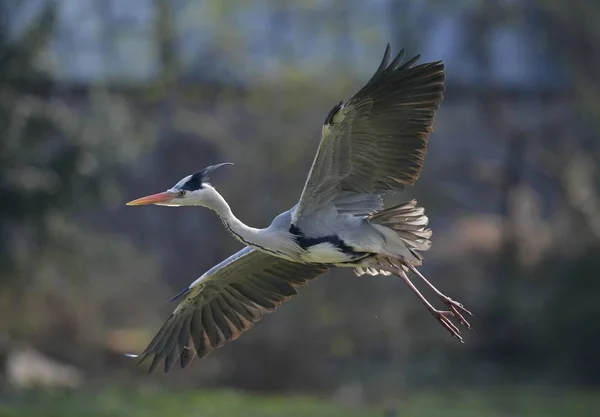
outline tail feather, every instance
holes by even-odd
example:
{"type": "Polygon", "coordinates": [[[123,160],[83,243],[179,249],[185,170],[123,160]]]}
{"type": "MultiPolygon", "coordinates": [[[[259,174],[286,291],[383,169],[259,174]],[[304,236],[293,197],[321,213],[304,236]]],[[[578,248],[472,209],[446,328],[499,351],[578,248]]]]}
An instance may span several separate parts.
{"type": "Polygon", "coordinates": [[[365,267],[357,267],[353,269],[357,276],[366,275],[390,275],[391,273],[385,269],[379,269],[378,265],[386,267],[392,266],[408,271],[408,268],[403,265],[403,262],[409,262],[414,265],[421,265],[423,258],[417,251],[427,251],[431,246],[431,241],[429,240],[432,235],[431,229],[427,228],[428,222],[428,218],[425,214],[424,208],[416,206],[416,200],[412,200],[372,214],[367,217],[367,221],[373,224],[384,226],[394,231],[406,248],[414,258],[400,259],[396,259],[390,256],[382,255],[372,258],[373,266],[365,267]]]}
{"type": "Polygon", "coordinates": [[[431,241],[429,240],[432,235],[431,229],[427,228],[429,218],[424,213],[424,208],[416,206],[417,202],[415,199],[410,201],[400,204],[370,215],[366,219],[371,223],[385,226],[395,231],[406,246],[417,259],[422,260],[422,256],[415,251],[427,251],[431,246],[431,241]]]}

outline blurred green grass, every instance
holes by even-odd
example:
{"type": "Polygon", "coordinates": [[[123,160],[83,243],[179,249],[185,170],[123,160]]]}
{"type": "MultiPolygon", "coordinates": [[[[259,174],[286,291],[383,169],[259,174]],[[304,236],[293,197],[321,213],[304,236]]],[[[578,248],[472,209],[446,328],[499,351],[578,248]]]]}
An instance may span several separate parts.
{"type": "Polygon", "coordinates": [[[382,415],[375,411],[357,411],[314,398],[274,396],[260,396],[224,391],[205,391],[180,393],[163,391],[135,392],[108,390],[97,394],[57,393],[29,393],[9,402],[3,401],[0,406],[0,417],[116,417],[167,417],[171,416],[184,417],[220,417],[229,416],[252,417],[285,417],[329,416],[366,417],[382,415]]]}
{"type": "Polygon", "coordinates": [[[404,394],[387,413],[381,408],[348,408],[331,402],[310,397],[260,396],[227,391],[174,392],[158,391],[139,392],[127,390],[110,389],[96,394],[70,392],[25,392],[11,398],[0,401],[0,417],[73,417],[77,416],[100,417],[152,417],[165,416],[224,417],[228,416],[253,417],[308,417],[312,416],[351,417],[391,416],[414,417],[432,416],[459,417],[532,417],[536,416],[553,417],[585,417],[593,415],[592,410],[600,409],[600,392],[547,391],[521,390],[516,389],[485,391],[451,391],[430,393],[404,394]]]}

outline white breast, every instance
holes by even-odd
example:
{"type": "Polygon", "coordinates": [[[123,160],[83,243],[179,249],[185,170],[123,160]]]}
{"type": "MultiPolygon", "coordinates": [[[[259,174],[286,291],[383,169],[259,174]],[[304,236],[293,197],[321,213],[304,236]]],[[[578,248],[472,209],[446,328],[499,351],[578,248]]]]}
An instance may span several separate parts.
{"type": "Polygon", "coordinates": [[[308,248],[301,256],[301,260],[305,262],[326,263],[343,263],[353,260],[347,255],[340,251],[339,248],[328,242],[323,242],[308,248]]]}

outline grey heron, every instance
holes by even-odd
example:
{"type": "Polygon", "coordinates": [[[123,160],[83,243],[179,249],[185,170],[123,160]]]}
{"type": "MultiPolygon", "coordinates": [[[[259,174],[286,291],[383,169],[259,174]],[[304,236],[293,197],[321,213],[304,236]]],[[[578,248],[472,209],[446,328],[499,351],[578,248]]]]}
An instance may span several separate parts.
{"type": "Polygon", "coordinates": [[[208,173],[228,163],[211,166],[184,178],[167,191],[130,201],[128,205],[201,206],[211,209],[220,217],[227,230],[247,247],[209,270],[180,294],[184,298],[150,344],[139,357],[140,361],[153,356],[152,369],[164,358],[166,371],[180,358],[182,367],[187,364],[195,352],[201,357],[228,341],[236,338],[264,313],[272,310],[297,292],[296,287],[334,267],[350,267],[359,275],[395,275],[402,278],[435,318],[456,338],[463,342],[459,329],[450,319],[455,318],[460,324],[470,327],[463,314],[472,314],[459,303],[440,292],[417,270],[423,259],[419,252],[430,249],[432,232],[428,227],[428,218],[414,200],[387,209],[383,207],[383,196],[415,184],[420,175],[435,114],[443,97],[445,76],[443,63],[439,61],[415,65],[420,56],[404,61],[404,49],[392,61],[389,43],[379,67],[371,78],[352,98],[333,107],[323,122],[320,144],[298,203],[275,218],[268,227],[261,229],[248,226],[235,216],[226,200],[208,181],[208,173]],[[415,274],[438,296],[448,309],[439,311],[425,298],[408,277],[407,272],[415,274]]]}

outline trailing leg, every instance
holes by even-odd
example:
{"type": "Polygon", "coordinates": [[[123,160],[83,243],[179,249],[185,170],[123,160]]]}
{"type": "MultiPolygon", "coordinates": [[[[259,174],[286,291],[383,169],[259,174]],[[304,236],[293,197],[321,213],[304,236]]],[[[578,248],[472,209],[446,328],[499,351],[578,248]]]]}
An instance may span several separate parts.
{"type": "Polygon", "coordinates": [[[390,265],[391,269],[388,271],[404,280],[414,294],[418,297],[428,310],[440,323],[443,327],[451,333],[453,337],[457,338],[462,343],[464,343],[458,327],[450,321],[450,317],[454,317],[455,313],[452,311],[441,311],[432,306],[431,304],[422,294],[411,281],[402,268],[395,265],[390,265]]]}
{"type": "Polygon", "coordinates": [[[450,308],[450,309],[463,325],[470,329],[471,327],[467,320],[464,318],[463,313],[465,313],[472,316],[472,313],[468,310],[460,303],[454,300],[442,293],[421,274],[413,265],[408,262],[402,262],[408,268],[431,288],[434,292],[442,301],[446,305],[450,308]]]}

